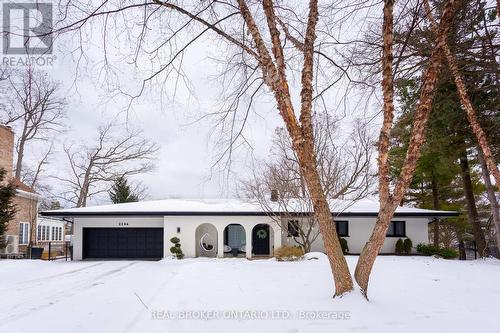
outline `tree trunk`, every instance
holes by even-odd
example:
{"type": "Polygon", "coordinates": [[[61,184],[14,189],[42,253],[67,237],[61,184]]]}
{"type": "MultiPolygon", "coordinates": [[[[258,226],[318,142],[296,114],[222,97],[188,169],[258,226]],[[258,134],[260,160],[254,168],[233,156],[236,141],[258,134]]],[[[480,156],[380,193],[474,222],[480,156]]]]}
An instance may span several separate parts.
{"type": "Polygon", "coordinates": [[[467,215],[468,221],[472,226],[474,238],[477,246],[480,257],[484,257],[486,249],[486,244],[484,234],[482,230],[478,215],[477,209],[474,196],[472,182],[470,174],[470,169],[466,152],[464,152],[460,158],[460,163],[462,175],[462,179],[467,209],[467,215]]]}
{"type": "Polygon", "coordinates": [[[497,15],[497,17],[500,21],[500,0],[497,0],[496,3],[497,15]]]}
{"type": "Polygon", "coordinates": [[[317,0],[309,1],[309,14],[303,49],[304,61],[302,76],[300,123],[297,121],[286,76],[286,67],[285,60],[273,4],[271,0],[263,0],[262,5],[272,43],[272,51],[275,61],[271,57],[260,31],[247,5],[245,0],[238,0],[239,9],[257,50],[259,64],[266,84],[272,90],[281,116],[285,124],[292,141],[292,146],[297,155],[300,167],[310,195],[315,215],[322,235],[325,248],[333,274],[335,286],[335,296],[339,296],[353,289],[353,282],[333,224],[332,216],[318,172],[314,146],[312,122],[312,86],[315,32],[318,15],[317,0]]]}
{"type": "Polygon", "coordinates": [[[369,240],[365,245],[360,255],[355,272],[355,278],[363,293],[367,297],[369,277],[376,258],[384,242],[389,225],[397,207],[402,200],[412,180],[420,154],[420,150],[424,142],[426,125],[431,109],[436,86],[443,63],[442,53],[453,18],[457,1],[453,0],[448,0],[445,5],[434,47],[428,62],[428,66],[423,76],[423,84],[415,114],[410,140],[404,163],[396,183],[393,196],[389,192],[389,183],[388,142],[392,120],[391,107],[387,107],[387,100],[390,104],[392,100],[388,100],[385,95],[387,91],[392,91],[393,87],[384,86],[389,81],[384,78],[393,74],[386,69],[392,67],[386,63],[393,58],[387,54],[387,44],[392,45],[392,30],[388,31],[386,23],[389,19],[392,27],[392,0],[386,0],[384,7],[384,26],[383,30],[384,44],[383,69],[384,113],[384,120],[379,141],[379,183],[380,209],[376,223],[369,240]]]}
{"type": "MultiPolygon", "coordinates": [[[[433,201],[433,209],[438,210],[440,209],[439,198],[438,183],[434,174],[433,172],[431,180],[432,193],[433,201]]],[[[433,242],[434,246],[438,247],[439,245],[439,232],[440,222],[439,218],[435,218],[433,224],[433,242]]]]}
{"type": "MultiPolygon", "coordinates": [[[[466,112],[468,120],[475,135],[487,166],[490,172],[493,176],[497,185],[500,186],[500,172],[492,154],[488,140],[477,118],[476,112],[471,102],[467,92],[466,86],[453,56],[447,44],[444,44],[444,53],[446,57],[448,65],[454,78],[454,80],[461,103],[466,112]]],[[[433,18],[431,10],[429,5],[428,0],[424,0],[424,5],[434,31],[437,31],[437,26],[433,18]]],[[[499,8],[500,0],[497,0],[497,11],[499,8]]]]}
{"type": "Polygon", "coordinates": [[[384,242],[387,230],[397,207],[402,200],[412,180],[420,154],[420,149],[424,142],[426,125],[431,109],[436,86],[443,63],[442,51],[452,22],[457,0],[448,0],[445,5],[434,47],[428,62],[428,66],[423,76],[423,84],[415,114],[412,131],[404,163],[396,183],[393,196],[389,192],[389,174],[388,151],[390,128],[392,124],[392,98],[389,98],[393,89],[392,80],[385,80],[388,76],[392,77],[392,73],[387,70],[393,67],[387,63],[392,60],[392,55],[387,54],[392,44],[392,29],[388,29],[389,24],[392,28],[392,0],[386,0],[384,7],[384,25],[383,29],[384,45],[383,66],[384,120],[379,141],[379,185],[380,209],[376,223],[369,240],[365,245],[360,255],[355,272],[355,278],[363,293],[367,298],[368,283],[372,268],[376,258],[384,242]],[[390,87],[386,86],[390,82],[390,87]]]}
{"type": "Polygon", "coordinates": [[[26,123],[25,126],[23,130],[23,132],[20,138],[18,147],[16,165],[14,177],[18,179],[21,179],[22,171],[22,164],[24,156],[24,151],[26,140],[25,141],[26,129],[26,123]]]}
{"type": "Polygon", "coordinates": [[[353,281],[335,229],[335,225],[332,216],[315,164],[313,147],[306,142],[300,143],[294,140],[294,144],[298,144],[297,151],[303,173],[310,195],[316,219],[317,219],[325,248],[333,274],[335,285],[335,296],[340,296],[353,289],[353,281]]]}
{"type": "Polygon", "coordinates": [[[483,179],[486,187],[488,199],[490,203],[490,207],[492,216],[492,219],[494,223],[495,229],[496,243],[498,251],[497,256],[500,256],[500,209],[490,177],[490,174],[487,167],[486,163],[480,150],[478,152],[478,159],[481,165],[483,179]]]}

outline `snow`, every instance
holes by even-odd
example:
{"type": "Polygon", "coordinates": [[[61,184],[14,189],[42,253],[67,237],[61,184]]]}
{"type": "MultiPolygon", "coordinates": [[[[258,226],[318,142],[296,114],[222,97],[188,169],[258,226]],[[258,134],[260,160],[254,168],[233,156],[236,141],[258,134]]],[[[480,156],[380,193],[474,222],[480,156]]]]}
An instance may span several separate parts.
{"type": "MultiPolygon", "coordinates": [[[[406,257],[382,256],[377,259],[370,286],[370,302],[366,301],[357,291],[341,298],[332,299],[333,289],[328,262],[323,254],[314,253],[301,262],[278,262],[274,260],[216,259],[201,258],[180,260],[165,259],[159,262],[113,261],[48,262],[24,260],[0,260],[0,297],[0,332],[272,332],[336,332],[352,331],[387,332],[450,332],[497,331],[499,327],[497,317],[500,298],[500,261],[492,259],[471,261],[449,261],[428,257],[406,257]],[[204,316],[211,319],[181,319],[183,315],[204,316]],[[322,315],[323,319],[311,318],[322,315]]],[[[357,257],[347,256],[352,272],[357,257]]]]}
{"type": "MultiPolygon", "coordinates": [[[[191,212],[203,213],[265,213],[262,207],[256,202],[239,199],[167,199],[165,200],[159,200],[117,204],[78,208],[66,209],[45,212],[51,215],[79,214],[92,213],[164,213],[166,216],[169,213],[193,213],[191,212]]],[[[330,207],[338,212],[355,214],[356,213],[371,213],[376,214],[379,210],[379,201],[372,199],[366,198],[355,202],[343,200],[330,201],[330,207]]],[[[414,208],[414,207],[397,207],[396,214],[412,214],[417,213],[432,216],[443,216],[455,213],[453,212],[439,211],[414,208]]],[[[279,212],[279,206],[274,211],[279,212]]]]}

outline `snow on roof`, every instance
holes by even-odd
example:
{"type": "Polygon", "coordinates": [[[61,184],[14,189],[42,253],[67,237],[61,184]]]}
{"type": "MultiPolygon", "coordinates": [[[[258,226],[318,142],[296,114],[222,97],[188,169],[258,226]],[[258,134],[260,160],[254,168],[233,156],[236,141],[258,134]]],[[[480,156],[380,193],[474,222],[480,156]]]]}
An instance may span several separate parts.
{"type": "MultiPolygon", "coordinates": [[[[41,212],[41,215],[48,216],[68,216],[91,215],[233,215],[267,215],[266,210],[256,202],[240,199],[168,199],[162,200],[136,202],[77,208],[47,211],[41,212]]],[[[334,215],[377,215],[379,208],[379,204],[377,200],[371,199],[364,199],[354,202],[337,200],[330,203],[334,215]]],[[[454,216],[458,215],[456,212],[431,210],[402,206],[397,208],[395,215],[402,216],[412,216],[412,215],[433,217],[446,216],[454,216]]],[[[272,211],[277,213],[282,212],[276,204],[276,208],[272,211]]],[[[300,211],[294,211],[294,213],[304,213],[300,211]]]]}

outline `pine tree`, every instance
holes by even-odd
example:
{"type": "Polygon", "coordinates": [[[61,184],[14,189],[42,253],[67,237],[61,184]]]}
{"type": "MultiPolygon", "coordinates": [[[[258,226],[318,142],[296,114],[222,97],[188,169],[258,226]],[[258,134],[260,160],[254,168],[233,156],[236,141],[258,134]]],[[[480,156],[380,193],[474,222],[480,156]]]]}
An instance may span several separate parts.
{"type": "MultiPolygon", "coordinates": [[[[485,190],[477,171],[477,162],[475,158],[477,147],[477,142],[461,103],[451,71],[446,67],[437,87],[426,133],[426,142],[422,148],[421,155],[411,186],[404,200],[410,202],[421,208],[456,210],[469,213],[455,218],[433,221],[433,238],[436,246],[440,244],[440,229],[449,230],[450,223],[459,239],[466,233],[472,233],[482,253],[486,244],[480,225],[482,210],[481,194],[485,190]]],[[[486,2],[463,1],[459,10],[448,41],[449,46],[460,70],[473,107],[490,143],[491,148],[498,161],[500,148],[500,137],[498,129],[500,122],[500,114],[497,107],[500,95],[498,88],[497,61],[490,54],[491,41],[498,39],[499,32],[497,28],[490,29],[489,33],[482,33],[485,24],[490,25],[496,18],[490,10],[485,8],[486,2]]],[[[421,77],[417,75],[401,76],[397,82],[397,94],[402,109],[392,134],[391,157],[394,169],[390,171],[393,176],[398,174],[406,153],[418,96],[421,77]]],[[[408,43],[418,53],[424,55],[430,52],[421,41],[428,37],[431,32],[428,25],[423,25],[423,30],[418,29],[408,43]]],[[[401,27],[399,38],[406,35],[406,27],[401,27]]],[[[443,1],[433,1],[438,9],[443,1]]],[[[444,239],[442,244],[450,244],[449,239],[444,239]]]]}
{"type": "Polygon", "coordinates": [[[4,180],[6,176],[6,171],[2,168],[0,171],[0,248],[2,249],[6,246],[5,242],[4,235],[8,227],[9,222],[14,218],[16,211],[16,207],[13,201],[15,194],[15,187],[11,184],[5,184],[4,180]]]}
{"type": "Polygon", "coordinates": [[[110,199],[114,203],[120,203],[135,202],[139,201],[138,195],[135,193],[133,191],[128,183],[127,179],[123,176],[118,176],[115,180],[109,192],[110,199]]]}

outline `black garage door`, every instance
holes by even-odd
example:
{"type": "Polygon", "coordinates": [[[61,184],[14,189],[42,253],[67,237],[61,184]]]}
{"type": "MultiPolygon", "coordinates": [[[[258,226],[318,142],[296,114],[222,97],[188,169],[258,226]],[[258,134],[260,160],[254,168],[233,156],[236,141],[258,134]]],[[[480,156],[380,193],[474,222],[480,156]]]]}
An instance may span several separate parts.
{"type": "Polygon", "coordinates": [[[103,258],[116,259],[159,259],[163,257],[163,228],[83,228],[83,259],[99,259],[103,258]]]}

